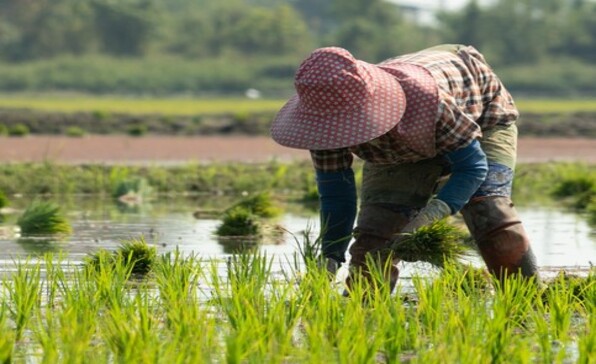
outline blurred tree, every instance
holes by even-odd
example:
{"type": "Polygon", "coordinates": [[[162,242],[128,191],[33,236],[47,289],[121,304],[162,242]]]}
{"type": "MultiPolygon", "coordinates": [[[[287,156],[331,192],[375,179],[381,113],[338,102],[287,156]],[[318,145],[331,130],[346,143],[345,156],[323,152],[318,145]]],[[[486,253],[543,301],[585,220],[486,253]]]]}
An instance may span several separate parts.
{"type": "Polygon", "coordinates": [[[445,26],[446,34],[443,35],[448,41],[472,45],[478,48],[482,48],[483,41],[485,41],[483,26],[483,13],[479,5],[477,0],[472,0],[459,12],[439,12],[437,15],[439,22],[445,26]]]}
{"type": "Polygon", "coordinates": [[[124,1],[95,0],[92,2],[95,19],[95,28],[100,44],[102,50],[109,54],[121,56],[134,56],[143,55],[147,50],[152,33],[154,24],[151,20],[155,10],[152,0],[124,1]]]}
{"type": "Polygon", "coordinates": [[[566,55],[579,58],[592,63],[596,60],[596,3],[592,1],[578,0],[573,0],[568,8],[565,20],[560,22],[557,30],[561,35],[561,42],[554,48],[554,52],[561,55],[566,55]]]}
{"type": "Polygon", "coordinates": [[[237,49],[243,53],[248,54],[263,54],[272,55],[295,54],[302,52],[312,45],[309,40],[310,39],[306,25],[296,11],[288,5],[283,5],[272,8],[256,7],[251,7],[238,22],[234,24],[230,32],[230,43],[237,49]]]}
{"type": "Polygon", "coordinates": [[[14,60],[48,57],[52,57],[61,54],[82,54],[95,48],[93,30],[88,21],[92,14],[92,10],[88,3],[75,0],[55,0],[51,2],[46,0],[33,0],[13,1],[1,0],[0,5],[0,23],[3,30],[0,34],[0,44],[3,48],[2,53],[6,58],[14,60]]]}

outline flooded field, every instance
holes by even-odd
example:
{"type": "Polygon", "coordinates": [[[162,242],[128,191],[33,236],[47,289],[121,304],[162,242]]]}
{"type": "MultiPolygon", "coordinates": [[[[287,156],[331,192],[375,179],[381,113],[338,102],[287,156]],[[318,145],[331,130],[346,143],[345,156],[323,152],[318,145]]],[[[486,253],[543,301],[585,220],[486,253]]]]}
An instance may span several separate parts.
{"type": "MultiPolygon", "coordinates": [[[[144,236],[147,242],[156,246],[159,254],[178,249],[185,255],[194,254],[204,258],[224,258],[246,245],[243,241],[220,239],[214,233],[221,220],[215,215],[203,212],[213,211],[212,207],[204,208],[205,201],[187,198],[167,199],[156,200],[136,206],[120,205],[110,199],[106,201],[80,198],[63,203],[66,214],[73,227],[73,235],[61,240],[41,238],[20,237],[14,222],[19,210],[28,203],[24,198],[15,202],[16,212],[1,224],[0,248],[0,262],[9,263],[15,259],[41,255],[46,252],[65,253],[70,261],[82,262],[85,256],[101,248],[115,250],[123,240],[144,236]],[[199,210],[203,211],[202,217],[195,213],[199,210]]],[[[596,233],[583,216],[551,206],[519,206],[518,210],[529,234],[540,266],[546,270],[561,268],[587,268],[596,262],[596,233]]],[[[271,225],[279,225],[286,231],[281,238],[274,241],[270,238],[263,239],[255,249],[272,257],[277,261],[285,261],[295,255],[306,229],[315,237],[318,232],[318,215],[298,204],[288,204],[283,215],[279,218],[268,221],[271,225]]],[[[227,200],[215,201],[210,196],[209,205],[225,208],[227,200]]]]}

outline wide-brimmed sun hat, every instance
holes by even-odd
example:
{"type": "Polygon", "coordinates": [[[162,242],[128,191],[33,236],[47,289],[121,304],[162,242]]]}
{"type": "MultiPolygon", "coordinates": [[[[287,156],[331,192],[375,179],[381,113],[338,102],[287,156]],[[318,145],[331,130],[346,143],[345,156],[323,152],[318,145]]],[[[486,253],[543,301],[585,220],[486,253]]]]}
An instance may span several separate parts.
{"type": "Polygon", "coordinates": [[[281,145],[301,149],[319,150],[349,147],[364,143],[383,135],[395,126],[402,118],[406,105],[404,91],[395,77],[375,65],[355,59],[351,53],[340,47],[327,47],[315,50],[309,57],[302,62],[295,75],[295,87],[297,92],[280,110],[273,121],[271,129],[272,138],[281,145]]]}

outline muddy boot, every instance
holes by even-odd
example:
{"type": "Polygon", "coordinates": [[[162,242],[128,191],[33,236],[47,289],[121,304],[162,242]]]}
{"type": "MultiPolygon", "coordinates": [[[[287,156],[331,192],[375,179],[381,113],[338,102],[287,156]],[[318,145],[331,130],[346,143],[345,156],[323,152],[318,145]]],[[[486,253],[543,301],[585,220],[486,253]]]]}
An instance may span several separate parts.
{"type": "Polygon", "coordinates": [[[510,198],[502,196],[490,196],[470,201],[461,211],[465,221],[472,236],[475,240],[481,254],[490,272],[501,280],[511,274],[518,273],[526,277],[535,277],[538,281],[538,272],[534,255],[531,249],[529,240],[510,198]]]}
{"type": "Polygon", "coordinates": [[[348,278],[346,279],[347,293],[351,290],[352,286],[359,280],[366,285],[377,286],[381,284],[387,284],[391,293],[397,282],[399,275],[397,265],[400,261],[388,249],[389,241],[393,234],[397,233],[410,221],[403,213],[395,212],[379,204],[369,204],[361,207],[355,232],[355,240],[350,249],[351,258],[348,278]],[[371,272],[381,272],[384,282],[376,282],[371,272]]]}

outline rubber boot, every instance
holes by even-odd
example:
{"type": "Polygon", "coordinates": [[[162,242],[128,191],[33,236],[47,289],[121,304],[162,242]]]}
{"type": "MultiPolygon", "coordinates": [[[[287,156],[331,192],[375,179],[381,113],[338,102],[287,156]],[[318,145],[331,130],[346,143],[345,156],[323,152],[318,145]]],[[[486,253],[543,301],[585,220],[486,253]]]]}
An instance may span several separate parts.
{"type": "Polygon", "coordinates": [[[526,277],[535,277],[538,281],[538,271],[534,254],[531,249],[529,240],[526,232],[509,197],[499,196],[491,196],[472,200],[461,211],[467,226],[479,249],[480,253],[490,272],[501,280],[511,274],[520,274],[526,277]]]}
{"type": "Polygon", "coordinates": [[[389,247],[389,241],[394,234],[399,232],[410,220],[404,213],[396,212],[379,204],[368,204],[361,207],[354,236],[355,240],[350,249],[351,256],[349,274],[346,281],[348,295],[355,281],[362,280],[367,285],[388,284],[389,292],[393,291],[399,276],[399,270],[397,266],[400,260],[388,249],[383,249],[389,247]],[[371,274],[374,270],[381,272],[385,282],[375,282],[371,274]],[[371,268],[371,264],[376,265],[371,268]]]}

